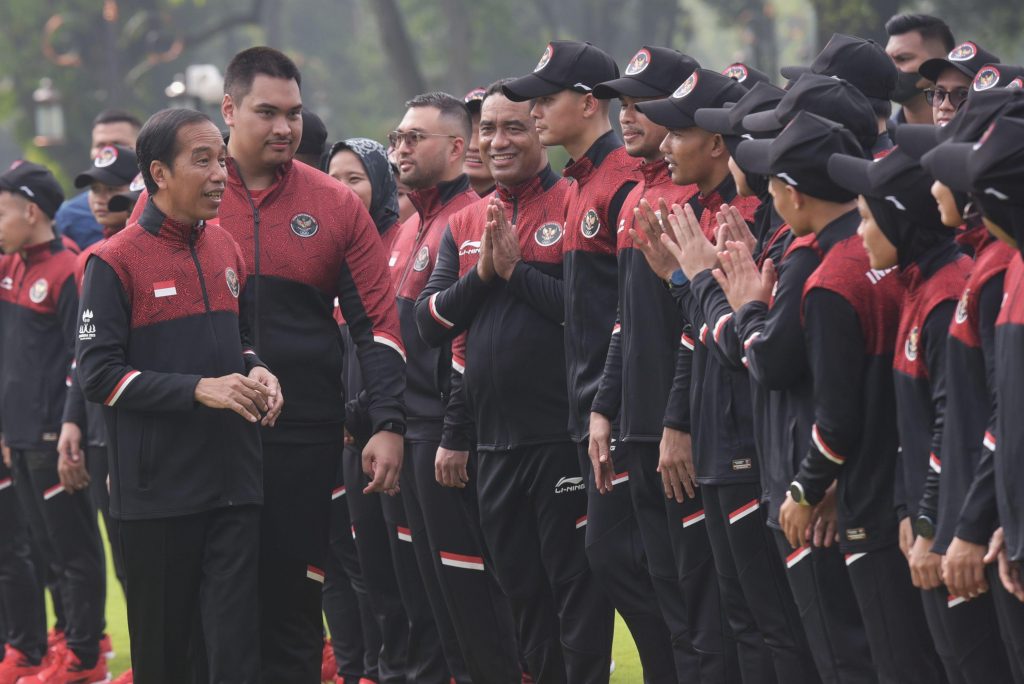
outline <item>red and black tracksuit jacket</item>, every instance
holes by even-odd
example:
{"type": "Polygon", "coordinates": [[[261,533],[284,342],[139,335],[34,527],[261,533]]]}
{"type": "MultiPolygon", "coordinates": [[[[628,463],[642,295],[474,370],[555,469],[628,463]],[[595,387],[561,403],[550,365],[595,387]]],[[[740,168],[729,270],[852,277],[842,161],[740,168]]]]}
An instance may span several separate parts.
{"type": "Polygon", "coordinates": [[[589,429],[589,416],[603,374],[618,303],[616,253],[616,232],[624,200],[637,183],[639,160],[628,155],[617,133],[610,131],[595,141],[583,157],[568,164],[562,174],[572,182],[566,194],[563,241],[565,294],[565,329],[564,340],[570,408],[569,431],[573,440],[579,442],[587,438],[589,429]]]}
{"type": "Polygon", "coordinates": [[[187,515],[226,506],[262,503],[262,460],[258,427],[232,411],[211,409],[195,402],[194,391],[200,379],[248,372],[261,362],[250,346],[246,318],[240,311],[239,295],[246,282],[246,265],[237,245],[226,231],[215,225],[186,226],[169,219],[150,201],[138,220],[101,245],[88,260],[83,288],[77,348],[78,376],[86,399],[103,404],[109,442],[111,514],[122,519],[146,519],[187,515]]]}
{"type": "MultiPolygon", "coordinates": [[[[754,439],[750,381],[742,364],[738,368],[729,360],[728,345],[743,346],[730,323],[733,313],[723,292],[708,269],[698,274],[689,282],[673,281],[672,292],[683,311],[683,318],[695,335],[692,342],[684,338],[684,344],[693,344],[691,377],[679,372],[673,382],[673,392],[689,390],[694,458],[697,480],[699,484],[720,485],[757,482],[759,478],[754,439]]],[[[734,180],[729,175],[707,198],[695,194],[690,203],[707,238],[714,241],[715,215],[723,204],[730,204],[736,207],[749,225],[760,202],[756,197],[737,196],[734,180]]]]}
{"type": "Polygon", "coordinates": [[[822,262],[804,285],[802,321],[814,395],[814,418],[810,443],[795,478],[812,504],[820,501],[829,485],[838,478],[838,508],[841,549],[846,552],[872,551],[898,543],[897,519],[894,513],[894,483],[898,444],[892,363],[904,287],[892,271],[873,271],[857,231],[858,221],[833,222],[818,234],[817,243],[823,254],[822,262]]]}
{"type": "Polygon", "coordinates": [[[55,450],[60,431],[69,375],[71,371],[77,325],[78,296],[73,274],[76,255],[59,237],[0,258],[0,325],[3,332],[0,380],[0,415],[4,440],[8,447],[19,450],[55,450]]]}
{"type": "Polygon", "coordinates": [[[942,441],[942,455],[936,532],[932,551],[944,554],[954,537],[985,546],[998,524],[993,458],[996,411],[996,372],[995,326],[1002,302],[1005,272],[1016,251],[1008,245],[990,236],[977,246],[976,259],[949,326],[946,356],[946,416],[942,441]]]}
{"type": "Polygon", "coordinates": [[[397,306],[403,342],[407,353],[406,388],[404,398],[407,415],[406,438],[412,441],[440,441],[442,421],[445,412],[444,397],[450,393],[451,361],[450,349],[430,346],[423,341],[417,328],[415,310],[416,301],[430,278],[450,216],[480,199],[472,189],[467,176],[462,176],[426,190],[413,191],[409,196],[417,212],[401,225],[391,245],[389,263],[397,295],[397,306]]]}
{"type": "Polygon", "coordinates": [[[629,232],[634,226],[634,210],[644,198],[655,208],[659,199],[665,199],[669,207],[689,201],[699,191],[695,185],[679,186],[672,183],[665,160],[640,166],[640,181],[628,195],[622,206],[617,232],[618,268],[618,314],[613,328],[602,378],[591,409],[613,420],[619,416],[619,439],[623,442],[660,442],[664,426],[685,431],[690,431],[689,396],[684,392],[675,394],[670,405],[669,394],[680,363],[690,364],[691,349],[682,345],[683,323],[677,306],[665,284],[649,267],[642,252],[636,248],[629,232]]]}
{"type": "MultiPolygon", "coordinates": [[[[768,498],[768,524],[777,528],[779,511],[809,444],[814,415],[813,388],[805,341],[801,324],[801,314],[804,286],[811,275],[819,266],[824,255],[813,233],[792,240],[777,266],[778,280],[769,303],[751,302],[735,313],[734,324],[743,345],[742,363],[748,368],[754,392],[762,397],[760,420],[754,429],[760,445],[759,453],[762,482],[768,498]]],[[[856,227],[859,223],[859,216],[852,211],[836,219],[835,224],[856,227]]],[[[758,413],[755,401],[755,418],[758,413]]]]}
{"type": "Polygon", "coordinates": [[[901,449],[899,460],[903,477],[897,476],[897,517],[926,515],[935,521],[938,505],[938,478],[931,478],[932,487],[924,487],[930,470],[941,474],[941,445],[946,409],[946,352],[949,327],[957,301],[963,290],[973,261],[961,252],[951,238],[948,243],[936,246],[900,273],[905,290],[894,355],[894,375],[901,449]]]}
{"type": "Polygon", "coordinates": [[[996,359],[997,425],[995,437],[992,441],[999,519],[1005,535],[1005,547],[1011,561],[1024,561],[1024,465],[1021,456],[1024,451],[1024,422],[1020,415],[1020,407],[1024,405],[1024,333],[1024,263],[1019,252],[1011,260],[1005,275],[1003,301],[996,323],[996,359]]]}
{"type": "Polygon", "coordinates": [[[437,346],[466,331],[464,383],[468,407],[476,423],[478,450],[499,452],[532,445],[566,442],[568,417],[563,330],[565,308],[562,275],[564,233],[563,222],[567,184],[546,167],[538,175],[515,187],[498,186],[497,192],[511,224],[517,227],[522,259],[516,265],[508,283],[498,278],[487,284],[479,278],[476,268],[489,199],[482,199],[450,217],[433,272],[416,305],[417,326],[426,344],[437,346]]]}
{"type": "Polygon", "coordinates": [[[287,402],[275,428],[262,431],[264,441],[278,443],[311,443],[341,440],[344,419],[343,348],[333,312],[335,297],[357,348],[373,431],[388,421],[404,424],[405,354],[385,250],[371,218],[355,194],[325,174],[302,163],[290,162],[280,165],[275,182],[265,190],[250,194],[240,176],[235,161],[228,159],[229,175],[218,221],[239,243],[250,275],[241,296],[251,314],[251,328],[256,349],[278,377],[287,402]]]}

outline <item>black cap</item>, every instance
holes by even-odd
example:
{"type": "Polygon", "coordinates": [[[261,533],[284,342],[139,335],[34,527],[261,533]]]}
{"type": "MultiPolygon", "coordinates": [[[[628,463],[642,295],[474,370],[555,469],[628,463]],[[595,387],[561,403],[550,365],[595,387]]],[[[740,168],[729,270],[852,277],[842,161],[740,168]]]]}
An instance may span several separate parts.
{"type": "Polygon", "coordinates": [[[128,192],[112,196],[108,202],[108,210],[112,212],[130,211],[134,206],[145,187],[144,180],[140,172],[132,180],[129,185],[128,192]]]}
{"type": "Polygon", "coordinates": [[[77,175],[74,182],[75,188],[82,188],[97,182],[114,187],[128,185],[139,172],[137,157],[132,149],[121,146],[108,146],[101,149],[94,159],[91,167],[77,175]]]}
{"type": "Polygon", "coordinates": [[[888,103],[897,83],[898,71],[894,64],[882,47],[873,41],[836,33],[829,41],[809,67],[785,67],[780,70],[785,78],[794,81],[803,73],[809,72],[830,76],[835,76],[848,81],[870,99],[888,103]]]}
{"type": "MultiPolygon", "coordinates": [[[[773,109],[787,92],[776,86],[765,82],[758,82],[737,102],[732,105],[728,104],[720,108],[703,108],[696,111],[694,117],[697,125],[705,130],[727,136],[743,136],[752,133],[743,126],[743,120],[746,115],[773,109]]],[[[757,134],[750,137],[763,137],[757,134]]]]}
{"type": "Polygon", "coordinates": [[[918,160],[905,153],[897,145],[882,159],[874,160],[842,154],[833,154],[828,160],[828,174],[835,183],[858,195],[887,201],[898,211],[922,218],[933,213],[938,222],[937,207],[930,193],[933,178],[923,170],[918,160]]]}
{"type": "Polygon", "coordinates": [[[303,130],[302,135],[296,154],[315,155],[319,158],[323,151],[328,135],[325,125],[318,115],[307,109],[302,109],[303,130]]]}
{"type": "Polygon", "coordinates": [[[752,89],[756,84],[761,83],[771,84],[771,79],[767,74],[743,62],[734,62],[721,71],[722,74],[736,81],[748,89],[752,89]]]}
{"type": "Polygon", "coordinates": [[[966,170],[969,157],[975,144],[968,142],[947,142],[937,146],[922,156],[920,162],[922,166],[931,176],[951,189],[958,192],[968,192],[972,188],[966,170]]]}
{"type": "Polygon", "coordinates": [[[843,125],[860,141],[865,150],[871,149],[878,137],[877,118],[866,96],[849,82],[838,78],[806,72],[796,82],[785,94],[774,109],[751,114],[744,118],[743,125],[748,131],[765,133],[779,131],[802,111],[808,111],[843,125]]]}
{"type": "Polygon", "coordinates": [[[8,170],[0,176],[0,189],[21,195],[38,206],[51,220],[64,200],[64,194],[59,184],[53,175],[45,166],[19,160],[14,162],[8,170]]]}
{"type": "Polygon", "coordinates": [[[533,73],[513,80],[502,87],[503,94],[512,101],[525,101],[538,97],[555,94],[567,89],[585,93],[592,91],[598,84],[617,78],[619,74],[618,68],[613,59],[603,51],[589,43],[573,41],[552,41],[545,49],[533,73]]]}
{"type": "Polygon", "coordinates": [[[679,129],[697,126],[694,116],[697,110],[703,108],[720,108],[728,102],[738,102],[747,92],[745,88],[734,80],[714,71],[703,69],[697,69],[666,99],[638,104],[637,109],[655,123],[671,129],[679,129]]]}
{"type": "Polygon", "coordinates": [[[855,194],[837,184],[828,177],[827,163],[832,154],[863,155],[863,150],[854,136],[840,124],[808,112],[800,112],[775,139],[745,140],[738,145],[735,162],[746,172],[779,177],[783,181],[805,194],[831,202],[846,202],[854,198],[855,194]]]}
{"type": "Polygon", "coordinates": [[[655,97],[661,98],[670,95],[682,81],[689,77],[700,65],[696,59],[670,48],[644,46],[631,59],[624,72],[623,77],[601,83],[594,88],[594,96],[600,99],[610,99],[621,96],[640,98],[655,97]]]}
{"type": "Polygon", "coordinates": [[[962,105],[955,118],[945,128],[927,124],[902,124],[895,130],[895,139],[908,155],[919,158],[940,144],[947,142],[976,142],[995,119],[1005,116],[1024,118],[1024,89],[1016,88],[1003,88],[983,91],[970,98],[962,105]]]}
{"type": "Polygon", "coordinates": [[[975,96],[975,94],[995,89],[1009,88],[1014,89],[1024,89],[1024,67],[1017,65],[989,64],[981,67],[975,76],[968,94],[969,98],[975,96]]]}
{"type": "Polygon", "coordinates": [[[997,56],[985,50],[972,41],[965,41],[949,52],[946,58],[935,58],[927,60],[921,64],[918,71],[920,75],[934,83],[946,68],[954,68],[972,80],[982,67],[989,64],[997,64],[1001,61],[997,56]]]}
{"type": "Polygon", "coordinates": [[[977,195],[990,196],[996,200],[1024,207],[1024,118],[1004,117],[995,121],[972,149],[966,169],[970,185],[977,195]]]}
{"type": "Polygon", "coordinates": [[[480,114],[483,100],[486,94],[486,89],[482,87],[477,87],[466,93],[463,100],[467,108],[472,115],[480,114]]]}

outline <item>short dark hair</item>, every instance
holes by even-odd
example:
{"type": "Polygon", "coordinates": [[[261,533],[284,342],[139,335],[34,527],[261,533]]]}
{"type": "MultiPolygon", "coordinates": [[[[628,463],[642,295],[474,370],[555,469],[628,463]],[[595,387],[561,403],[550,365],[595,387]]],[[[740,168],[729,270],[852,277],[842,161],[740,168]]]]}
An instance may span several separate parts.
{"type": "Polygon", "coordinates": [[[490,84],[485,90],[484,96],[481,100],[481,107],[483,101],[489,97],[496,94],[503,94],[503,87],[516,79],[513,77],[505,77],[497,80],[490,84]]]}
{"type": "Polygon", "coordinates": [[[259,74],[286,80],[294,80],[301,89],[301,75],[295,63],[281,51],[265,46],[257,46],[241,51],[234,56],[227,67],[224,80],[224,91],[239,103],[251,90],[255,76],[259,74]]]}
{"type": "Polygon", "coordinates": [[[951,51],[955,46],[954,36],[949,26],[941,18],[925,14],[900,14],[892,16],[886,23],[885,28],[887,35],[892,36],[900,35],[914,31],[919,32],[923,40],[937,40],[941,42],[947,52],[951,51]]]}
{"type": "Polygon", "coordinates": [[[183,127],[204,122],[213,123],[208,116],[196,110],[185,108],[171,108],[159,111],[149,118],[140,131],[136,144],[136,152],[139,168],[149,194],[157,194],[158,188],[151,174],[150,168],[152,161],[159,161],[170,167],[179,150],[177,135],[179,130],[183,127]]]}
{"type": "Polygon", "coordinates": [[[444,92],[436,91],[417,95],[405,103],[406,108],[431,107],[439,110],[441,116],[454,121],[462,131],[467,142],[472,134],[472,122],[468,109],[463,100],[444,92]]]}
{"type": "Polygon", "coordinates": [[[142,123],[137,117],[123,110],[117,109],[108,109],[100,112],[94,119],[92,123],[93,127],[103,124],[122,123],[120,122],[128,123],[137,130],[142,128],[142,123]]]}

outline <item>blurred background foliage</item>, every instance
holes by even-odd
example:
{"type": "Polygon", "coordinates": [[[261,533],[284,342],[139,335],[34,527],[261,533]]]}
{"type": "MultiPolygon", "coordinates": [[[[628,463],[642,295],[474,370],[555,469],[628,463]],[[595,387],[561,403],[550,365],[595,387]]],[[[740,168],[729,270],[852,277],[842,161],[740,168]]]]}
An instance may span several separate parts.
{"type": "MultiPolygon", "coordinates": [[[[382,139],[401,116],[404,99],[431,88],[459,94],[497,78],[531,71],[548,39],[586,39],[608,51],[623,65],[641,45],[669,45],[694,56],[708,67],[720,69],[733,61],[745,61],[778,78],[779,65],[808,62],[835,31],[885,41],[884,20],[896,12],[926,12],[945,17],[959,39],[975,40],[1014,64],[1024,62],[1023,21],[1018,2],[995,0],[763,0],[481,0],[65,0],[3,0],[0,13],[0,165],[22,156],[53,165],[65,181],[87,158],[90,123],[94,114],[107,107],[125,108],[143,118],[169,104],[168,86],[192,64],[213,64],[222,70],[235,51],[258,43],[283,48],[302,68],[304,102],[325,120],[332,139],[360,135],[382,139]],[[62,143],[36,147],[35,93],[42,78],[51,78],[67,123],[62,143]]],[[[219,120],[217,105],[191,101],[219,120]]]]}

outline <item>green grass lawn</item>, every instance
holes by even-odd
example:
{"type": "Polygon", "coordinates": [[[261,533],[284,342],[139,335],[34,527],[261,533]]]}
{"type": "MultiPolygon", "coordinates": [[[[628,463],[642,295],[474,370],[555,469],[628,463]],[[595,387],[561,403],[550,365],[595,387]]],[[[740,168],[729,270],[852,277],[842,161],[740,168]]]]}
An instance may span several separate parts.
{"type": "MultiPolygon", "coordinates": [[[[126,612],[124,596],[114,574],[107,545],[107,573],[108,587],[106,608],[107,630],[112,639],[116,655],[110,664],[111,674],[115,677],[130,667],[130,643],[126,619],[126,612]]],[[[621,618],[616,615],[615,640],[613,646],[613,657],[616,663],[616,670],[612,677],[612,681],[624,684],[639,684],[642,680],[642,673],[635,645],[621,618]]],[[[53,619],[47,594],[48,607],[51,626],[53,619]]],[[[104,530],[104,543],[108,544],[104,530]]]]}

